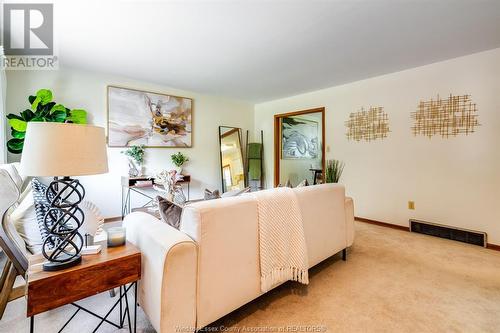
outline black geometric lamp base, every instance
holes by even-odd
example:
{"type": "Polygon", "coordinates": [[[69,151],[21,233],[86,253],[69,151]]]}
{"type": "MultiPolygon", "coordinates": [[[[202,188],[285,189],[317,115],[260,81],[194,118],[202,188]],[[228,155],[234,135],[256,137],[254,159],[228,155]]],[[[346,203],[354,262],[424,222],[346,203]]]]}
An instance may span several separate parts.
{"type": "Polygon", "coordinates": [[[70,258],[68,261],[62,262],[52,262],[48,261],[43,264],[43,270],[46,271],[57,271],[69,268],[77,265],[81,263],[82,259],[80,254],[78,256],[70,258]]]}
{"type": "Polygon", "coordinates": [[[47,260],[43,265],[43,271],[55,271],[65,269],[80,264],[82,260],[80,253],[83,245],[83,238],[78,230],[83,224],[85,217],[83,211],[78,206],[82,201],[85,195],[85,191],[79,180],[67,177],[62,178],[55,178],[46,190],[46,196],[47,200],[50,204],[50,208],[47,212],[44,218],[44,226],[48,233],[48,237],[44,241],[42,249],[43,254],[47,260]]]}

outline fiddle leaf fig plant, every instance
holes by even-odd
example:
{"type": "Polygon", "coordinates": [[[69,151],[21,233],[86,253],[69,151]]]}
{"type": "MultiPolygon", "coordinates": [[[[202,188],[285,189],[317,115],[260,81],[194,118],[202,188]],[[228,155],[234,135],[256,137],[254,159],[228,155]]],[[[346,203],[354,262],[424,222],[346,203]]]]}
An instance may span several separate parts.
{"type": "Polygon", "coordinates": [[[66,123],[87,124],[87,111],[80,109],[70,109],[61,104],[58,104],[52,100],[53,96],[52,91],[48,89],[40,89],[36,94],[28,97],[31,108],[23,111],[18,115],[10,113],[6,116],[10,125],[12,138],[6,142],[8,151],[14,154],[18,154],[22,153],[27,126],[28,122],[34,121],[41,122],[53,122],[66,123]]]}

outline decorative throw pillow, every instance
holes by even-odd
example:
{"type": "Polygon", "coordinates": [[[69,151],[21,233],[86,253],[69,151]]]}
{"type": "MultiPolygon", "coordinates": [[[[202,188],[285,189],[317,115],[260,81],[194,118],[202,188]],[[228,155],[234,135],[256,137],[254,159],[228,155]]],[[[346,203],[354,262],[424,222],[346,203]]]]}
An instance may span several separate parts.
{"type": "MultiPolygon", "coordinates": [[[[32,181],[32,188],[33,196],[35,211],[39,229],[41,236],[42,241],[48,238],[49,233],[47,229],[45,228],[44,223],[44,218],[46,214],[50,208],[50,204],[47,200],[46,195],[47,186],[43,184],[35,177],[32,181]]],[[[54,196],[51,194],[49,194],[49,200],[52,200],[54,196]]]]}
{"type": "Polygon", "coordinates": [[[158,205],[159,211],[161,218],[164,222],[177,229],[180,227],[181,216],[183,208],[180,206],[160,196],[157,196],[158,205]]]}
{"type": "Polygon", "coordinates": [[[309,184],[307,180],[308,179],[304,179],[303,181],[299,183],[296,187],[302,187],[309,186],[309,184]]]}
{"type": "Polygon", "coordinates": [[[249,187],[247,187],[243,189],[238,189],[226,192],[221,195],[222,198],[229,197],[237,196],[242,194],[245,193],[249,192],[251,188],[249,187]]]}
{"type": "Polygon", "coordinates": [[[20,193],[21,193],[22,189],[23,180],[19,173],[15,163],[12,163],[8,164],[0,164],[0,168],[5,170],[7,171],[14,182],[20,193]]]}
{"type": "Polygon", "coordinates": [[[209,191],[211,190],[205,189],[204,194],[204,200],[211,200],[221,198],[219,190],[209,191]]]}
{"type": "Polygon", "coordinates": [[[24,242],[26,248],[30,253],[35,254],[40,253],[42,249],[42,245],[43,241],[41,235],[35,210],[33,196],[30,188],[28,192],[24,197],[10,214],[8,218],[10,222],[16,228],[17,232],[24,242]]]}
{"type": "Polygon", "coordinates": [[[86,233],[94,237],[102,232],[103,230],[104,219],[98,207],[93,203],[89,201],[83,201],[79,206],[82,210],[84,214],[85,218],[84,217],[84,222],[79,231],[82,236],[85,236],[86,233]]]}

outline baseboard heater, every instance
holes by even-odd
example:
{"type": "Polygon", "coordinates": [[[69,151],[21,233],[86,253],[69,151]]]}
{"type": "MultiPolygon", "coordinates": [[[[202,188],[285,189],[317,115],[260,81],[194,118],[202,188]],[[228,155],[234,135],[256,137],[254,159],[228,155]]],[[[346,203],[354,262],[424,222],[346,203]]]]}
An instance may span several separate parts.
{"type": "Polygon", "coordinates": [[[411,219],[410,220],[410,231],[427,235],[448,239],[485,247],[487,246],[487,234],[483,232],[469,230],[433,223],[411,219]]]}

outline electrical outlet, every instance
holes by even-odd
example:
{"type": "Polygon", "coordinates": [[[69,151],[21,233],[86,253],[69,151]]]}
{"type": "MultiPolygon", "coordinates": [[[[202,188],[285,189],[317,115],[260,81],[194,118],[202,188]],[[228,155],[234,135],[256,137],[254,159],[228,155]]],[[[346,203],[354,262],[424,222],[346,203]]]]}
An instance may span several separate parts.
{"type": "Polygon", "coordinates": [[[408,209],[413,210],[415,209],[415,202],[413,201],[408,201],[408,209]]]}

